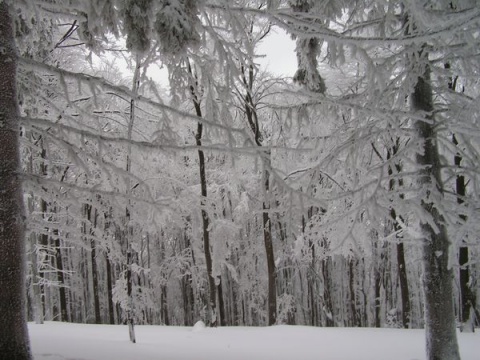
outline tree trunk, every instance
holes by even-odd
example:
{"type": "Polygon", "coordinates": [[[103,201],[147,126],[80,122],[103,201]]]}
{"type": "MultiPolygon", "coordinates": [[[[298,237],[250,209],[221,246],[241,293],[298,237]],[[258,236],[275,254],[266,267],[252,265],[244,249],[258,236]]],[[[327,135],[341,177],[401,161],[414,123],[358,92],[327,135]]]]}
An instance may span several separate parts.
{"type": "MultiPolygon", "coordinates": [[[[325,304],[324,308],[325,322],[326,327],[335,327],[335,317],[333,303],[331,274],[332,264],[333,262],[332,257],[329,256],[322,260],[321,265],[322,265],[323,287],[323,296],[325,304]]],[[[323,241],[325,248],[326,246],[326,240],[323,241]]]]}
{"type": "MultiPolygon", "coordinates": [[[[102,324],[100,310],[99,287],[98,280],[97,257],[97,251],[94,238],[95,234],[95,229],[97,225],[98,214],[98,210],[96,208],[94,211],[92,227],[90,233],[92,237],[90,240],[91,253],[92,273],[92,283],[94,303],[94,308],[95,324],[102,324]]],[[[91,206],[90,211],[91,213],[91,206]]]]}
{"type": "MultiPolygon", "coordinates": [[[[209,226],[210,222],[208,213],[206,209],[207,193],[207,182],[205,166],[205,158],[203,150],[201,148],[202,144],[203,126],[202,122],[198,122],[197,127],[197,131],[195,137],[198,148],[199,167],[199,171],[201,190],[201,206],[202,228],[202,233],[204,250],[209,290],[209,302],[207,307],[209,316],[207,320],[208,326],[215,327],[217,326],[216,302],[216,289],[215,278],[213,274],[213,265],[210,246],[210,235],[209,226]]],[[[202,114],[200,100],[197,95],[196,82],[195,78],[195,86],[192,82],[190,89],[195,110],[197,116],[201,118],[202,114]]],[[[190,63],[188,63],[188,70],[193,82],[194,75],[191,68],[190,63]]]]}
{"type": "Polygon", "coordinates": [[[227,324],[226,322],[225,307],[223,295],[223,284],[220,276],[218,278],[219,280],[219,284],[217,285],[218,301],[219,313],[220,325],[222,326],[226,326],[227,324]]]}
{"type": "MultiPolygon", "coordinates": [[[[269,172],[270,164],[270,151],[263,151],[264,159],[263,181],[265,196],[262,206],[262,220],[264,240],[264,245],[266,254],[268,281],[268,299],[267,301],[268,325],[274,325],[277,320],[277,301],[276,278],[276,271],[272,235],[272,226],[269,212],[270,208],[267,197],[270,190],[270,176],[269,172]]],[[[247,77],[245,67],[242,66],[243,81],[246,91],[244,98],[244,107],[247,121],[254,136],[255,143],[258,147],[262,146],[263,137],[260,131],[257,113],[257,108],[253,98],[254,70],[251,64],[248,69],[248,79],[247,77]]]]}
{"type": "Polygon", "coordinates": [[[396,244],[397,260],[398,271],[400,287],[401,298],[402,314],[402,328],[410,328],[410,307],[411,309],[407,274],[405,261],[404,248],[404,243],[401,241],[396,244]]]}
{"type": "MultiPolygon", "coordinates": [[[[443,217],[439,212],[433,199],[443,197],[443,192],[441,174],[441,162],[436,140],[433,112],[433,94],[431,83],[429,65],[426,65],[424,73],[418,79],[411,97],[412,110],[425,112],[428,121],[416,121],[415,127],[420,140],[423,141],[423,149],[417,155],[417,163],[421,166],[419,182],[426,194],[421,200],[422,208],[432,219],[433,223],[424,221],[420,224],[424,236],[423,245],[424,285],[425,299],[425,317],[428,360],[460,360],[455,326],[456,322],[453,303],[452,270],[449,266],[448,261],[449,248],[450,244],[443,217]]],[[[428,61],[428,55],[423,48],[416,55],[418,61],[428,61]]]]}
{"type": "Polygon", "coordinates": [[[0,338],[0,359],[11,360],[24,360],[31,359],[30,349],[25,310],[25,255],[24,230],[24,213],[21,182],[18,175],[20,171],[19,150],[19,127],[18,122],[19,114],[16,83],[17,60],[12,13],[11,2],[1,1],[0,6],[0,58],[0,261],[0,327],[2,334],[0,338]]]}
{"type": "Polygon", "coordinates": [[[59,233],[58,229],[54,229],[53,233],[54,235],[54,239],[56,264],[57,280],[59,284],[60,313],[60,321],[64,322],[68,322],[67,302],[66,297],[66,286],[64,276],[64,270],[62,254],[61,249],[61,242],[59,237],[59,233]]]}
{"type": "Polygon", "coordinates": [[[355,270],[354,268],[356,260],[352,259],[348,259],[349,275],[348,274],[349,280],[349,300],[350,306],[351,318],[349,322],[353,327],[360,327],[357,311],[356,304],[357,303],[355,287],[355,270]]]}
{"type": "Polygon", "coordinates": [[[129,242],[127,245],[127,268],[126,272],[127,292],[128,303],[127,318],[127,323],[129,331],[129,335],[131,343],[136,343],[136,338],[134,328],[133,304],[133,286],[132,269],[133,257],[131,245],[129,242]]]}
{"type": "Polygon", "coordinates": [[[109,324],[113,325],[114,323],[115,325],[114,307],[112,289],[112,265],[108,255],[108,252],[105,252],[106,269],[107,291],[108,312],[108,316],[109,324]]]}
{"type": "MultiPolygon", "coordinates": [[[[132,274],[133,254],[131,243],[133,239],[133,229],[130,223],[131,217],[131,203],[129,198],[125,211],[124,234],[124,247],[126,255],[126,263],[127,301],[128,301],[127,310],[127,321],[129,332],[129,338],[132,343],[136,343],[136,339],[134,325],[134,317],[133,308],[134,304],[133,299],[133,278],[132,274]]],[[[133,128],[136,115],[136,100],[133,96],[130,100],[130,115],[128,124],[127,135],[128,142],[127,146],[126,169],[127,174],[131,172],[132,150],[132,146],[131,144],[133,128]]],[[[132,95],[137,96],[140,84],[140,80],[141,58],[137,53],[132,88],[132,95]]],[[[126,192],[127,198],[131,193],[130,182],[130,178],[127,177],[126,182],[126,192]]]]}
{"type": "MultiPolygon", "coordinates": [[[[263,222],[264,244],[266,253],[268,281],[268,325],[270,326],[276,324],[277,310],[276,287],[276,270],[273,246],[272,234],[272,230],[268,204],[266,199],[263,204],[263,212],[262,216],[263,222]]],[[[264,175],[265,177],[264,182],[266,197],[270,189],[269,183],[269,174],[268,170],[264,170],[264,175]]]]}
{"type": "MultiPolygon", "coordinates": [[[[396,234],[397,240],[396,247],[397,261],[397,265],[400,287],[401,299],[402,315],[401,322],[403,328],[408,328],[410,325],[410,298],[404,252],[404,246],[403,239],[398,235],[401,230],[401,228],[397,220],[397,211],[392,206],[390,213],[391,220],[393,224],[393,230],[396,234]]],[[[391,160],[391,158],[397,154],[399,150],[400,140],[401,139],[397,138],[392,148],[387,151],[387,161],[391,160]]],[[[393,166],[388,166],[388,175],[390,176],[389,185],[389,191],[392,192],[395,190],[395,184],[393,166]]],[[[395,167],[397,174],[402,172],[402,165],[396,162],[395,167]]],[[[403,187],[403,181],[400,177],[398,186],[403,187]]],[[[400,198],[404,200],[404,194],[400,194],[400,198]]]]}

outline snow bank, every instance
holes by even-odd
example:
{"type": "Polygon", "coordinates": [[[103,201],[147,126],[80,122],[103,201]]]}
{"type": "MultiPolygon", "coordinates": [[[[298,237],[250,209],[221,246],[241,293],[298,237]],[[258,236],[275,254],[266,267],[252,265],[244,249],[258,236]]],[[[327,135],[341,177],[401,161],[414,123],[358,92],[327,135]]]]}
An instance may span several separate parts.
{"type": "MultiPolygon", "coordinates": [[[[137,344],[129,343],[127,326],[71,324],[48,322],[43,325],[29,324],[29,331],[35,360],[103,360],[107,359],[124,360],[156,360],[160,359],[175,360],[263,360],[267,359],[284,360],[300,359],[305,360],[315,359],[332,360],[418,360],[425,359],[424,330],[352,328],[319,328],[299,326],[276,326],[267,328],[251,327],[202,328],[201,331],[194,331],[195,327],[136,326],[137,344]]],[[[480,352],[480,333],[458,333],[462,360],[478,360],[480,352]]]]}

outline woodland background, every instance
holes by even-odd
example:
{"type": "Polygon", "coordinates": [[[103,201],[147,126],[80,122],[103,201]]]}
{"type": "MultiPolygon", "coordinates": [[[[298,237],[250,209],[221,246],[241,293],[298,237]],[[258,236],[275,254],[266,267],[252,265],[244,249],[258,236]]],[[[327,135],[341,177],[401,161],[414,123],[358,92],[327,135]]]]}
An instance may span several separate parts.
{"type": "Polygon", "coordinates": [[[19,52],[17,77],[20,111],[21,174],[27,221],[27,319],[106,324],[155,324],[191,326],[200,319],[213,326],[292,324],[332,327],[424,327],[429,295],[448,308],[451,304],[461,329],[472,330],[479,320],[479,201],[479,91],[480,9],[475,1],[192,1],[109,0],[69,1],[15,1],[16,44],[19,52]],[[258,45],[278,26],[295,38],[299,70],[289,78],[279,78],[258,66],[258,45]],[[434,275],[452,281],[451,292],[431,289],[428,264],[434,262],[434,275]],[[169,84],[159,84],[146,69],[158,63],[168,69],[169,84]]]}

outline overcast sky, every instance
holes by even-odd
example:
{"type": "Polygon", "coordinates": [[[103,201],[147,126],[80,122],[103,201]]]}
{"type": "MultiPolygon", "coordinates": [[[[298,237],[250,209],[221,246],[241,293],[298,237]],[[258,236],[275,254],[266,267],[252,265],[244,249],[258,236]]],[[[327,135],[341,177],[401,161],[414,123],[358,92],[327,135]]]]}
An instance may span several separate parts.
{"type": "Polygon", "coordinates": [[[263,58],[259,58],[258,61],[261,66],[266,68],[275,75],[282,75],[288,77],[292,77],[297,69],[297,61],[295,51],[295,41],[281,29],[274,27],[269,35],[260,45],[257,53],[266,56],[263,58]]]}

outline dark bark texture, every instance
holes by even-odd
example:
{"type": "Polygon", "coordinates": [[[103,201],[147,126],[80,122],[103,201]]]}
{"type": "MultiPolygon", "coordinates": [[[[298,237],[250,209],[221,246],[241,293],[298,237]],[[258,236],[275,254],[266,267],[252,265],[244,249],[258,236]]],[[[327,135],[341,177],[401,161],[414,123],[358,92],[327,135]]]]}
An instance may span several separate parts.
{"type": "Polygon", "coordinates": [[[17,61],[11,6],[9,2],[1,1],[0,6],[0,332],[0,360],[18,360],[31,359],[31,355],[26,321],[25,306],[25,275],[24,213],[21,184],[18,174],[20,168],[19,161],[19,111],[17,101],[16,79],[17,61]]]}
{"type": "MultiPolygon", "coordinates": [[[[423,143],[423,150],[417,156],[417,163],[421,166],[420,175],[420,184],[425,192],[422,201],[422,206],[427,215],[431,217],[433,223],[424,221],[421,224],[424,237],[423,252],[425,306],[426,346],[428,360],[460,360],[455,326],[456,322],[454,311],[452,279],[454,275],[448,263],[448,256],[450,243],[442,214],[438,210],[434,200],[443,197],[440,157],[435,136],[433,112],[433,93],[431,85],[429,65],[426,65],[424,73],[418,79],[411,98],[413,111],[424,111],[428,121],[417,121],[415,125],[418,136],[423,143]]],[[[420,51],[418,55],[428,60],[428,54],[420,51]]]]}

